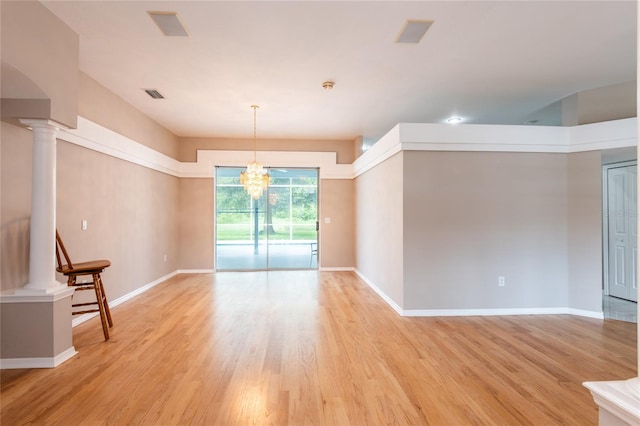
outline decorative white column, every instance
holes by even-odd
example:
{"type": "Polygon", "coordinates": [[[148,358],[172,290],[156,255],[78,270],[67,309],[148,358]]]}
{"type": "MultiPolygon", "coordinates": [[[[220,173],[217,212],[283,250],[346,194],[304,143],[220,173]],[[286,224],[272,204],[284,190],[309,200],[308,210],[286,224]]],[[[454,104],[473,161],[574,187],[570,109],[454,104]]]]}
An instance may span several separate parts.
{"type": "Polygon", "coordinates": [[[56,134],[63,126],[53,121],[42,119],[19,120],[33,131],[32,192],[30,241],[29,282],[22,288],[0,295],[0,315],[3,332],[0,336],[0,368],[53,368],[76,354],[72,342],[71,299],[74,289],[56,281],[55,264],[56,194],[56,134]]]}
{"type": "Polygon", "coordinates": [[[58,130],[65,127],[51,120],[21,119],[20,122],[30,127],[33,132],[32,192],[30,242],[29,281],[19,292],[23,294],[50,294],[66,290],[66,285],[56,282],[55,265],[56,200],[56,137],[58,130]]]}

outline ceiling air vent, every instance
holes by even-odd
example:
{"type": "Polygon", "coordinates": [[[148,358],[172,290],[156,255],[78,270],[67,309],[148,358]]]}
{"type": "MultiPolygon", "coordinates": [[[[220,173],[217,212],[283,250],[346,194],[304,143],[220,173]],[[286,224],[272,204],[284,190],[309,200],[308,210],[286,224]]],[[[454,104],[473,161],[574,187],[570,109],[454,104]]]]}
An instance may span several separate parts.
{"type": "Polygon", "coordinates": [[[160,30],[165,36],[176,37],[188,37],[189,35],[186,29],[179,19],[176,12],[148,11],[149,15],[156,24],[160,30]]]}
{"type": "Polygon", "coordinates": [[[397,43],[406,43],[415,44],[419,43],[427,31],[433,23],[432,21],[408,20],[405,25],[403,29],[396,40],[397,43]]]}
{"type": "Polygon", "coordinates": [[[164,96],[155,89],[143,89],[151,98],[156,99],[164,99],[164,96]]]}

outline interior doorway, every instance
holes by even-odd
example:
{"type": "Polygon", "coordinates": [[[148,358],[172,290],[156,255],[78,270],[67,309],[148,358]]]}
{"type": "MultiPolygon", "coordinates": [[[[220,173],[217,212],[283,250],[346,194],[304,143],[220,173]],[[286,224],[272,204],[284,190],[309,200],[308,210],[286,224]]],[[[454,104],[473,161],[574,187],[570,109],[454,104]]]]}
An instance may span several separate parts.
{"type": "Polygon", "coordinates": [[[238,180],[243,168],[216,167],[215,202],[215,264],[218,271],[228,271],[318,269],[318,169],[270,168],[271,184],[259,200],[252,200],[238,180]]]}
{"type": "Polygon", "coordinates": [[[637,165],[634,161],[607,165],[603,169],[603,229],[604,269],[603,308],[605,317],[636,322],[638,293],[637,282],[637,171],[637,165]]]}

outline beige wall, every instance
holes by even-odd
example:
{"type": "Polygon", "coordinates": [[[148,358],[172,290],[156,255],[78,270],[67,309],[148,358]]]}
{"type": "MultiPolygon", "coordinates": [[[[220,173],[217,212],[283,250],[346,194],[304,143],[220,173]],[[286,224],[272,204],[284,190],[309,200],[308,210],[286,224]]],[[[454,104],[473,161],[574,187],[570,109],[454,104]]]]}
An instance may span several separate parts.
{"type": "Polygon", "coordinates": [[[601,180],[600,153],[557,154],[445,152],[425,152],[405,151],[358,177],[356,181],[357,268],[403,309],[482,309],[564,307],[597,312],[601,310],[601,180]],[[506,286],[498,287],[498,276],[506,277],[506,286]],[[397,177],[399,168],[403,174],[401,182],[397,177]]]}
{"type": "MultiPolygon", "coordinates": [[[[354,140],[291,140],[269,139],[258,139],[256,144],[259,151],[291,151],[314,152],[336,152],[337,156],[337,163],[342,164],[351,164],[355,159],[354,140]]],[[[229,150],[242,151],[253,150],[254,144],[253,139],[211,138],[190,138],[180,137],[179,142],[178,155],[177,160],[185,162],[196,162],[196,150],[229,150]]]]}
{"type": "Polygon", "coordinates": [[[562,126],[571,126],[594,123],[629,118],[637,116],[637,81],[628,81],[630,82],[621,83],[582,91],[571,95],[561,100],[562,114],[562,126]]]}
{"type": "Polygon", "coordinates": [[[602,180],[601,157],[600,151],[569,154],[567,159],[568,191],[568,262],[569,304],[570,308],[594,311],[600,311],[602,307],[602,255],[602,180]]]}
{"type": "Polygon", "coordinates": [[[637,116],[637,81],[629,81],[631,82],[622,83],[589,90],[577,93],[577,124],[586,124],[621,119],[635,117],[637,116]]]}
{"type": "Polygon", "coordinates": [[[179,265],[180,269],[212,269],[214,265],[214,202],[213,198],[214,190],[214,179],[180,179],[178,211],[179,231],[178,247],[180,252],[179,265]]]}
{"type": "MultiPolygon", "coordinates": [[[[107,258],[114,264],[104,274],[109,298],[112,300],[178,269],[178,209],[179,179],[62,141],[58,141],[57,154],[57,224],[74,260],[107,258]],[[88,220],[88,231],[80,231],[80,222],[84,219],[88,220]]],[[[28,282],[29,232],[31,209],[31,179],[32,133],[26,129],[2,122],[1,217],[1,290],[23,287],[28,282]]],[[[110,99],[108,92],[96,97],[83,91],[102,92],[102,87],[84,78],[81,110],[86,103],[99,102],[88,109],[117,121],[128,115],[134,115],[119,98],[110,99]]],[[[162,128],[150,120],[139,119],[128,123],[132,128],[141,123],[137,131],[161,135],[165,134],[162,128]]],[[[173,136],[161,140],[170,148],[173,136]]]]}
{"type": "Polygon", "coordinates": [[[31,194],[32,152],[33,145],[31,132],[25,129],[2,122],[0,129],[1,166],[0,171],[0,228],[1,232],[0,251],[0,276],[1,290],[11,289],[21,287],[28,283],[29,275],[29,236],[31,212],[31,194]]]}
{"type": "MultiPolygon", "coordinates": [[[[11,74],[2,76],[2,98],[32,98],[33,88],[23,87],[32,93],[21,93],[20,86],[29,81],[43,92],[51,102],[49,115],[40,118],[49,118],[73,128],[76,126],[77,114],[79,47],[79,36],[37,1],[1,1],[0,5],[1,9],[1,42],[2,62],[9,65],[5,69],[12,70],[11,74]]],[[[3,110],[3,116],[7,117],[7,112],[3,110]]]]}
{"type": "Polygon", "coordinates": [[[79,115],[166,155],[176,159],[178,155],[178,138],[172,133],[148,117],[93,79],[80,71],[79,76],[79,102],[78,111],[79,115]]]}
{"type": "Polygon", "coordinates": [[[178,269],[178,218],[179,182],[177,178],[62,141],[58,141],[57,226],[73,260],[109,259],[113,265],[105,271],[103,278],[107,287],[109,299],[115,299],[178,269]],[[80,227],[82,220],[88,220],[88,230],[82,231],[80,227]],[[163,261],[166,253],[167,261],[163,261]]]}
{"type": "Polygon", "coordinates": [[[555,154],[435,152],[404,152],[404,277],[406,309],[446,309],[568,307],[567,280],[567,188],[566,155],[555,154]],[[498,288],[498,276],[506,276],[506,285],[498,288]]]}
{"type": "Polygon", "coordinates": [[[401,308],[405,306],[405,295],[403,271],[403,259],[404,255],[403,242],[403,169],[404,165],[402,152],[394,156],[356,178],[355,183],[356,268],[401,308]]]}
{"type": "Polygon", "coordinates": [[[319,220],[320,224],[320,240],[319,257],[321,267],[326,268],[354,267],[355,263],[355,222],[354,181],[350,179],[339,180],[329,179],[323,179],[320,183],[320,194],[319,198],[320,206],[319,220]],[[330,218],[330,223],[325,223],[325,218],[330,218]]]}

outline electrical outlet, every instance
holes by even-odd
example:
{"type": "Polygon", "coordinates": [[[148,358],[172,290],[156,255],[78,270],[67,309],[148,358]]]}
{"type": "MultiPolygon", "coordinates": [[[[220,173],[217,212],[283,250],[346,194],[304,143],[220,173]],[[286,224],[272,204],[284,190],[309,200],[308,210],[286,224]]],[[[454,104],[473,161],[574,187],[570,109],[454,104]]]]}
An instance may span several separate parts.
{"type": "Polygon", "coordinates": [[[167,254],[164,254],[164,262],[168,261],[167,260],[167,254]]]}
{"type": "Polygon", "coordinates": [[[81,230],[87,230],[88,226],[88,224],[87,220],[82,220],[81,223],[81,230]]]}
{"type": "Polygon", "coordinates": [[[498,286],[500,287],[504,287],[505,285],[505,277],[503,276],[499,276],[498,279],[498,286]]]}

